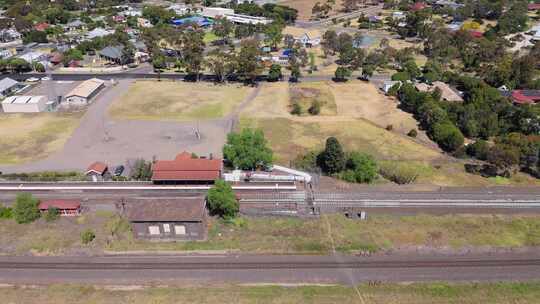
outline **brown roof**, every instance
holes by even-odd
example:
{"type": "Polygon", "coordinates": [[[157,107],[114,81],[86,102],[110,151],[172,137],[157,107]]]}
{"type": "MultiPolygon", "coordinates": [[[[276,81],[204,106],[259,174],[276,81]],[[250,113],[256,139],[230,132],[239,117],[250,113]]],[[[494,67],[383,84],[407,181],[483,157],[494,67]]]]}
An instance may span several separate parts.
{"type": "Polygon", "coordinates": [[[169,161],[158,161],[154,163],[152,167],[153,173],[152,180],[199,180],[203,181],[210,180],[214,180],[220,177],[222,168],[222,159],[212,159],[192,158],[191,154],[187,152],[182,152],[176,156],[175,160],[169,161]]]}
{"type": "Polygon", "coordinates": [[[41,210],[46,210],[50,207],[56,208],[62,210],[75,210],[80,208],[81,207],[81,203],[79,201],[75,200],[47,200],[45,201],[41,201],[38,208],[41,210]]]}
{"type": "Polygon", "coordinates": [[[198,196],[194,197],[160,198],[136,199],[131,201],[127,208],[127,216],[130,221],[152,221],[156,222],[173,221],[202,221],[205,216],[205,200],[203,196],[198,196]]]}
{"type": "Polygon", "coordinates": [[[105,163],[99,162],[93,162],[88,168],[86,174],[93,172],[100,174],[102,174],[107,170],[107,166],[105,163]]]}

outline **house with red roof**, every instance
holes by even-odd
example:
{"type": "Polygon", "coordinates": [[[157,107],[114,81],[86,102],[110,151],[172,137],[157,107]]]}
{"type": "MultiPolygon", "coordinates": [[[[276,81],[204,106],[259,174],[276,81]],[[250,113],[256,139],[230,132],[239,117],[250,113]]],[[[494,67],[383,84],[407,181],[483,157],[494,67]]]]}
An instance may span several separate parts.
{"type": "Polygon", "coordinates": [[[539,102],[540,102],[540,90],[513,90],[510,96],[514,104],[535,104],[539,102]]]}
{"type": "Polygon", "coordinates": [[[80,215],[81,211],[81,205],[80,201],[74,200],[47,200],[45,201],[41,201],[38,206],[39,210],[43,213],[48,212],[49,208],[56,208],[59,212],[59,216],[76,216],[80,215]]]}
{"type": "Polygon", "coordinates": [[[470,35],[475,38],[479,38],[483,37],[484,33],[479,31],[469,31],[470,35]]]}
{"type": "Polygon", "coordinates": [[[199,158],[192,156],[192,154],[184,151],[176,156],[175,160],[159,160],[154,163],[152,167],[152,181],[156,184],[212,184],[217,179],[221,178],[223,170],[223,161],[220,159],[213,159],[199,158]]]}
{"type": "Polygon", "coordinates": [[[410,10],[413,11],[419,11],[424,9],[428,6],[423,2],[416,2],[410,6],[410,10]]]}
{"type": "Polygon", "coordinates": [[[34,26],[34,29],[37,31],[44,31],[51,26],[47,23],[43,22],[41,23],[39,23],[34,26]]]}
{"type": "Polygon", "coordinates": [[[531,3],[529,4],[528,5],[528,10],[540,10],[540,3],[531,3]]]}
{"type": "Polygon", "coordinates": [[[85,171],[85,175],[91,177],[93,181],[101,181],[105,179],[109,174],[108,170],[108,166],[104,163],[99,161],[93,163],[88,167],[86,173],[85,171]]]}

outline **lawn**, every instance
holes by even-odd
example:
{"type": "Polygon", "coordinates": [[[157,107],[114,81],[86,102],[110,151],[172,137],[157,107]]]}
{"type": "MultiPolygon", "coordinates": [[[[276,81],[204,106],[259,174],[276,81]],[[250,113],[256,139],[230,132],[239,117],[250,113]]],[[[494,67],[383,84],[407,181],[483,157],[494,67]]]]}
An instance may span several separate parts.
{"type": "Polygon", "coordinates": [[[38,113],[36,114],[4,114],[0,115],[0,164],[14,164],[38,160],[44,158],[63,147],[65,143],[79,124],[82,113],[38,113]]]}
{"type": "Polygon", "coordinates": [[[113,119],[122,120],[161,120],[184,121],[202,119],[211,119],[220,118],[230,114],[233,110],[247,95],[252,89],[245,86],[232,84],[226,85],[216,85],[208,83],[194,83],[167,81],[137,81],[132,84],[127,93],[114,102],[109,109],[109,113],[113,119]]]}
{"type": "Polygon", "coordinates": [[[435,216],[431,215],[399,216],[372,215],[365,221],[347,219],[342,214],[327,215],[313,219],[262,217],[241,217],[229,224],[213,218],[209,220],[208,240],[195,242],[161,243],[142,241],[134,239],[126,220],[109,212],[88,213],[78,218],[62,218],[54,222],[49,223],[41,219],[33,223],[24,225],[17,224],[12,220],[0,220],[0,254],[9,254],[69,255],[75,253],[100,254],[106,251],[128,251],[147,250],[151,251],[222,250],[236,252],[278,254],[330,254],[333,249],[345,253],[355,253],[362,250],[373,251],[389,250],[407,247],[451,248],[458,249],[466,247],[490,246],[499,248],[511,248],[529,246],[540,246],[540,216],[515,215],[511,216],[473,215],[435,216]],[[81,244],[80,233],[86,229],[92,229],[96,234],[96,238],[91,244],[86,246],[81,244]]]}
{"type": "Polygon", "coordinates": [[[540,283],[534,282],[524,283],[507,283],[425,283],[403,284],[382,284],[375,286],[364,284],[360,285],[355,288],[347,286],[303,286],[293,287],[271,286],[240,286],[236,285],[212,287],[207,286],[179,287],[127,287],[123,289],[116,287],[100,287],[88,285],[61,285],[20,287],[16,286],[8,286],[1,289],[2,297],[6,303],[78,304],[91,303],[111,304],[122,303],[142,304],[151,303],[205,303],[209,304],[218,303],[256,303],[260,304],[269,303],[277,304],[290,303],[310,303],[314,304],[331,303],[382,303],[425,304],[438,303],[442,304],[459,303],[465,304],[488,303],[494,304],[513,303],[537,303],[540,296],[540,283]]]}

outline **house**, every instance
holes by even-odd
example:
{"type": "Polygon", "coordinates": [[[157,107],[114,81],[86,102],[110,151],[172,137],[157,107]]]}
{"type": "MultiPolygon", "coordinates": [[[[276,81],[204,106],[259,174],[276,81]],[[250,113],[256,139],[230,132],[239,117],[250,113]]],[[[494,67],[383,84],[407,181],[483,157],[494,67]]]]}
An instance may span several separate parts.
{"type": "Polygon", "coordinates": [[[535,104],[539,102],[540,100],[540,90],[513,90],[510,96],[514,104],[535,104]]]}
{"type": "Polygon", "coordinates": [[[6,43],[11,42],[16,40],[21,39],[22,36],[17,30],[13,29],[3,29],[1,30],[0,31],[0,42],[2,43],[6,43]]]}
{"type": "Polygon", "coordinates": [[[34,26],[34,29],[37,31],[44,31],[50,27],[50,25],[48,23],[42,22],[43,23],[39,23],[34,26]]]}
{"type": "Polygon", "coordinates": [[[205,201],[204,196],[196,196],[194,197],[160,198],[136,199],[130,202],[126,211],[135,238],[158,241],[184,241],[204,240],[207,236],[207,231],[205,201]]]}
{"type": "Polygon", "coordinates": [[[127,10],[122,12],[122,14],[126,17],[141,17],[142,15],[142,11],[137,9],[130,8],[127,10]]]}
{"type": "Polygon", "coordinates": [[[117,23],[125,23],[127,20],[125,16],[123,15],[116,15],[112,17],[112,20],[117,23]]]}
{"type": "Polygon", "coordinates": [[[528,10],[540,10],[540,3],[529,3],[528,6],[528,10]]]}
{"type": "Polygon", "coordinates": [[[224,16],[228,14],[234,14],[234,10],[233,9],[217,7],[204,7],[201,14],[203,17],[210,18],[215,18],[220,16],[224,16]]]}
{"type": "Polygon", "coordinates": [[[92,78],[83,82],[76,87],[66,95],[66,100],[69,105],[85,105],[89,104],[91,100],[99,91],[105,87],[105,82],[102,80],[96,78],[92,78]]]}
{"type": "Polygon", "coordinates": [[[18,91],[24,87],[26,86],[11,78],[7,77],[0,80],[0,95],[1,97],[5,97],[17,92],[18,91]]]}
{"type": "Polygon", "coordinates": [[[79,19],[74,19],[76,20],[71,21],[64,26],[64,29],[68,32],[70,32],[80,30],[84,30],[86,24],[79,19]]]}
{"type": "Polygon", "coordinates": [[[102,37],[110,35],[114,33],[114,31],[101,28],[96,28],[91,31],[90,31],[85,35],[86,39],[90,40],[98,37],[102,37]]]}
{"type": "Polygon", "coordinates": [[[441,94],[441,99],[446,101],[455,102],[463,102],[463,99],[461,95],[453,89],[447,84],[443,82],[439,81],[435,81],[432,86],[424,83],[420,83],[415,85],[416,89],[421,92],[431,92],[437,88],[440,90],[441,94]]]}
{"type": "Polygon", "coordinates": [[[10,50],[6,49],[2,50],[0,50],[0,59],[5,59],[9,58],[13,56],[13,54],[10,50]]]}
{"type": "Polygon", "coordinates": [[[413,11],[419,11],[424,9],[428,6],[423,2],[416,2],[410,6],[410,10],[413,11]]]}
{"type": "Polygon", "coordinates": [[[86,176],[91,177],[94,182],[101,181],[103,181],[109,174],[108,170],[108,166],[105,163],[101,162],[94,162],[88,167],[86,172],[85,173],[86,176]]]}
{"type": "Polygon", "coordinates": [[[397,19],[397,20],[406,18],[406,16],[404,12],[400,11],[397,11],[392,13],[392,17],[393,19],[397,19]]]}
{"type": "Polygon", "coordinates": [[[223,167],[223,163],[221,159],[193,158],[191,153],[183,152],[178,154],[174,160],[164,160],[156,161],[152,167],[152,181],[156,184],[193,184],[212,184],[217,179],[221,178],[223,167]]]}
{"type": "Polygon", "coordinates": [[[484,34],[483,32],[477,31],[469,31],[469,33],[472,37],[477,38],[482,38],[484,34]]]}
{"type": "Polygon", "coordinates": [[[458,9],[464,6],[466,6],[465,5],[461,3],[457,3],[453,1],[445,0],[437,0],[433,5],[434,8],[448,8],[454,10],[458,9]]]}
{"type": "Polygon", "coordinates": [[[381,89],[385,94],[389,94],[388,93],[393,86],[397,84],[400,86],[401,86],[402,82],[400,81],[386,81],[382,84],[381,89]]]}
{"type": "Polygon", "coordinates": [[[321,42],[321,38],[319,37],[313,37],[315,38],[310,37],[307,33],[304,33],[303,35],[297,38],[295,38],[295,42],[302,44],[304,47],[308,48],[319,45],[321,42]]]}
{"type": "Polygon", "coordinates": [[[33,113],[42,112],[47,109],[47,97],[43,95],[33,96],[25,96],[17,95],[5,98],[2,102],[2,108],[5,113],[33,113]]]}
{"type": "Polygon", "coordinates": [[[113,62],[117,64],[122,65],[126,64],[130,62],[132,58],[129,57],[124,51],[124,46],[120,45],[116,46],[108,46],[98,52],[98,55],[103,59],[113,62]]]}
{"type": "Polygon", "coordinates": [[[47,60],[48,58],[48,54],[38,51],[31,51],[18,56],[17,57],[26,61],[31,64],[34,62],[42,62],[47,60]]]}
{"type": "Polygon", "coordinates": [[[80,215],[81,211],[81,205],[80,201],[74,200],[46,200],[39,203],[38,207],[41,213],[45,213],[51,208],[56,208],[58,211],[60,216],[76,216],[80,215]]]}
{"type": "Polygon", "coordinates": [[[150,20],[143,18],[139,17],[138,19],[137,17],[137,24],[139,28],[148,28],[153,26],[150,20]]]}

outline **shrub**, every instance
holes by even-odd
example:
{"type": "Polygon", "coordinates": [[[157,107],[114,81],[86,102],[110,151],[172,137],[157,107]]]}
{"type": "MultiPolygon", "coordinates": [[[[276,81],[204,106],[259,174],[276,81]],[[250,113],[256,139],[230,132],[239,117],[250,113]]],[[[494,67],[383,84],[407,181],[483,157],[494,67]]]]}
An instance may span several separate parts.
{"type": "Polygon", "coordinates": [[[416,138],[418,134],[417,135],[417,131],[416,129],[412,129],[406,134],[410,137],[416,138]]]}
{"type": "Polygon", "coordinates": [[[308,110],[309,114],[314,115],[318,115],[320,113],[321,107],[320,102],[318,100],[314,100],[312,104],[308,110]]]}
{"type": "Polygon", "coordinates": [[[407,72],[397,72],[391,76],[391,80],[394,81],[401,81],[403,82],[411,79],[411,77],[409,73],[407,72]]]}
{"type": "Polygon", "coordinates": [[[302,109],[300,105],[296,102],[292,104],[292,108],[290,113],[293,115],[301,115],[302,113],[302,109]]]}
{"type": "Polygon", "coordinates": [[[330,137],[326,140],[325,149],[318,157],[317,162],[322,171],[328,174],[333,174],[342,171],[345,165],[345,155],[341,146],[338,140],[334,137],[330,137]]]}
{"type": "Polygon", "coordinates": [[[448,121],[440,123],[436,123],[431,130],[431,134],[434,141],[444,150],[448,152],[452,152],[456,150],[463,145],[464,141],[464,137],[461,132],[453,123],[448,121]]]}
{"type": "Polygon", "coordinates": [[[388,163],[384,163],[380,164],[379,173],[385,178],[395,183],[400,184],[406,184],[413,183],[417,178],[419,174],[418,169],[412,166],[406,164],[390,162],[388,163]]]}
{"type": "Polygon", "coordinates": [[[393,130],[393,126],[394,125],[391,124],[387,125],[385,129],[388,131],[392,131],[393,130]]]}
{"type": "Polygon", "coordinates": [[[12,208],[8,207],[0,207],[0,219],[11,219],[13,216],[13,212],[12,208]]]}
{"type": "Polygon", "coordinates": [[[90,229],[85,229],[81,234],[81,242],[85,245],[90,243],[94,240],[96,236],[94,232],[90,229]]]}
{"type": "Polygon", "coordinates": [[[40,213],[38,207],[39,201],[35,198],[29,193],[21,193],[17,195],[13,211],[13,215],[18,224],[34,222],[36,220],[40,217],[40,213]]]}
{"type": "Polygon", "coordinates": [[[57,220],[59,216],[59,211],[57,208],[53,207],[49,207],[46,214],[45,215],[45,219],[47,222],[51,222],[57,220]]]}
{"type": "Polygon", "coordinates": [[[472,144],[468,145],[466,150],[467,154],[480,160],[487,160],[487,158],[489,151],[489,144],[484,140],[478,140],[472,144]]]}
{"type": "Polygon", "coordinates": [[[346,170],[340,174],[340,178],[349,182],[362,183],[370,183],[376,179],[378,167],[376,161],[369,155],[365,153],[357,152],[353,152],[349,154],[346,164],[346,170]]]}
{"type": "Polygon", "coordinates": [[[318,155],[322,152],[313,150],[309,151],[305,154],[299,154],[293,161],[293,166],[298,169],[302,170],[313,171],[317,171],[318,167],[317,163],[317,159],[318,155]]]}
{"type": "Polygon", "coordinates": [[[211,214],[219,216],[226,219],[231,219],[235,217],[239,211],[239,204],[233,191],[229,184],[222,180],[216,180],[215,184],[208,192],[207,201],[209,210],[211,214]]]}
{"type": "Polygon", "coordinates": [[[227,141],[223,149],[223,154],[228,166],[245,170],[253,170],[259,168],[266,168],[272,164],[273,152],[268,146],[268,143],[261,129],[256,129],[244,128],[238,133],[229,133],[227,137],[227,141]]]}

